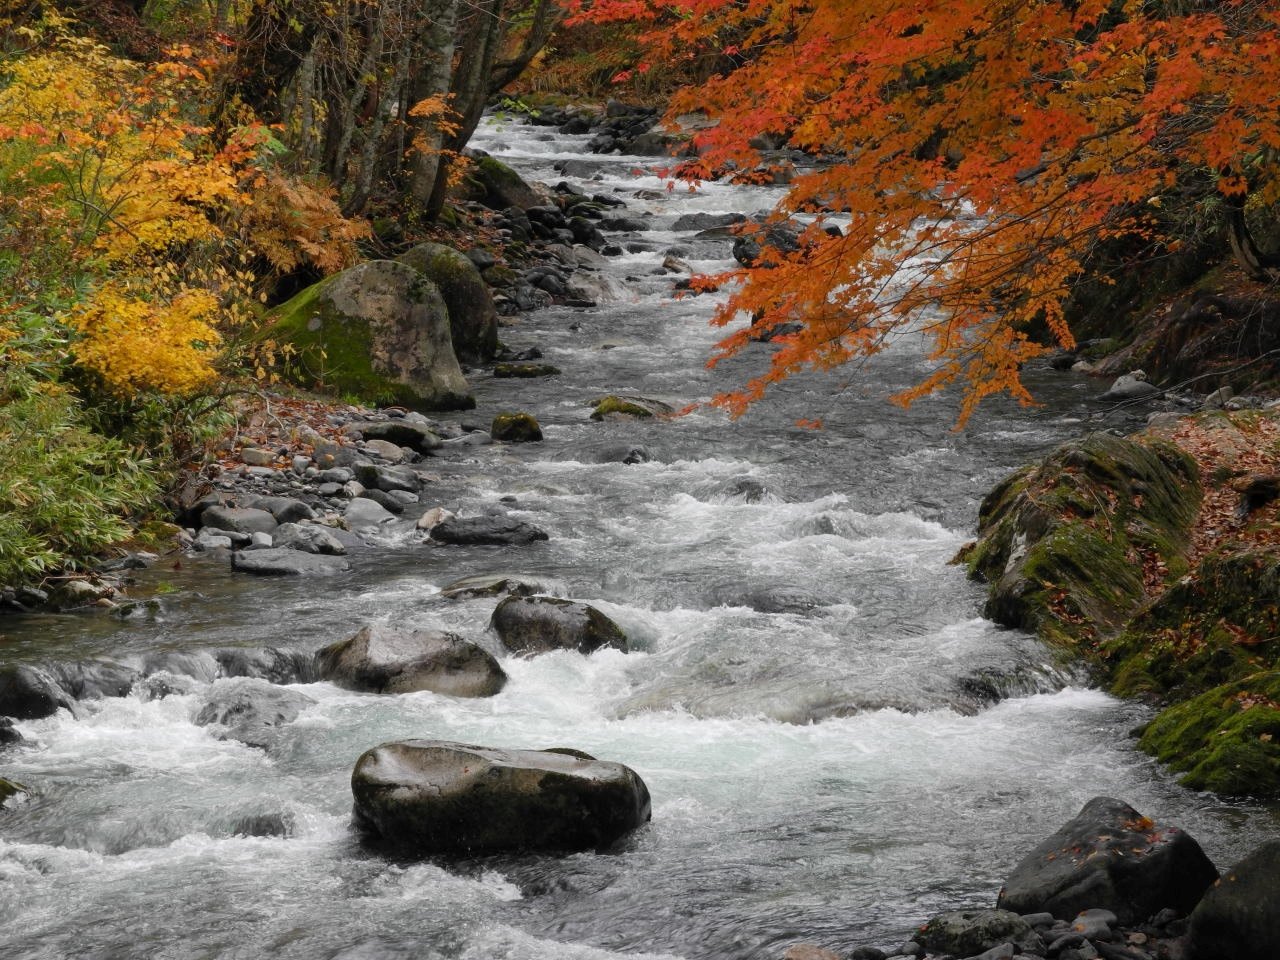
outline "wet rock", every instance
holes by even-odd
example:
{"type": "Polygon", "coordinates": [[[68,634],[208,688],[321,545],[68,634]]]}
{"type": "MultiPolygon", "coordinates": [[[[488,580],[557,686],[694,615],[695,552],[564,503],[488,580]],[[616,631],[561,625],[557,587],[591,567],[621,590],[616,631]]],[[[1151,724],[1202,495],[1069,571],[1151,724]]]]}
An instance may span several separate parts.
{"type": "Polygon", "coordinates": [[[1020,913],[1049,912],[1064,920],[1074,919],[1083,909],[1098,908],[1112,911],[1123,924],[1143,922],[1165,907],[1187,914],[1217,877],[1217,871],[1194,839],[1177,827],[1159,826],[1120,800],[1098,796],[1018,864],[1001,891],[997,906],[1020,913]]]}
{"type": "Polygon", "coordinates": [[[489,432],[493,440],[515,443],[542,441],[543,435],[539,423],[530,413],[506,412],[495,415],[489,432]]]}
{"type": "Polygon", "coordinates": [[[1190,917],[1187,960],[1273,960],[1280,942],[1280,900],[1276,897],[1280,886],[1280,840],[1273,840],[1264,844],[1230,869],[1205,895],[1190,917]]]}
{"type": "Polygon", "coordinates": [[[727,499],[740,500],[745,503],[759,503],[771,498],[778,498],[776,493],[764,482],[756,478],[748,476],[733,477],[725,481],[716,488],[713,495],[727,499]]]}
{"type": "Polygon", "coordinates": [[[352,530],[359,530],[376,529],[384,524],[392,522],[395,518],[394,514],[381,503],[366,496],[362,496],[351,500],[346,506],[343,513],[344,520],[348,528],[352,530]]]}
{"type": "Polygon", "coordinates": [[[202,684],[212,683],[219,676],[220,664],[213,654],[207,651],[187,651],[170,650],[148,653],[142,660],[141,672],[146,678],[163,672],[173,676],[190,678],[202,684]]]}
{"type": "Polygon", "coordinates": [[[550,364],[505,362],[494,365],[493,376],[497,378],[520,378],[524,379],[556,376],[561,373],[560,369],[550,364]]]}
{"type": "Polygon", "coordinates": [[[704,212],[683,214],[674,221],[671,229],[678,232],[689,231],[701,231],[727,227],[745,221],[746,217],[739,213],[709,213],[704,212]]]}
{"type": "Polygon", "coordinates": [[[506,675],[493,657],[478,646],[450,633],[424,630],[405,631],[383,626],[366,626],[350,638],[324,648],[317,653],[317,665],[321,677],[347,689],[379,693],[403,693],[423,690],[456,697],[485,697],[497,694],[506,683],[506,675]]]}
{"type": "Polygon", "coordinates": [[[414,247],[399,257],[398,261],[415,268],[438,287],[448,312],[453,348],[460,359],[470,362],[483,362],[493,358],[498,344],[497,314],[491,294],[476,264],[464,254],[450,247],[436,243],[423,243],[414,247]]]}
{"type": "Polygon", "coordinates": [[[30,789],[21,784],[4,778],[0,778],[0,809],[12,803],[20,802],[30,794],[30,789]]]}
{"type": "Polygon", "coordinates": [[[609,395],[593,401],[595,408],[590,416],[592,420],[600,421],[607,417],[620,416],[648,419],[657,416],[670,416],[675,412],[673,407],[661,401],[643,397],[627,395],[609,395]]]}
{"type": "Polygon", "coordinates": [[[354,468],[355,478],[366,488],[392,492],[397,490],[416,493],[421,483],[416,472],[408,467],[396,466],[389,466],[367,463],[357,463],[354,468]]]}
{"type": "Polygon", "coordinates": [[[1097,399],[1104,402],[1111,402],[1146,399],[1164,393],[1161,389],[1148,382],[1144,371],[1138,370],[1128,374],[1122,375],[1115,380],[1109,390],[1102,394],[1097,399]]]}
{"type": "Polygon", "coordinates": [[[71,709],[73,699],[59,684],[57,680],[49,671],[34,665],[22,664],[18,665],[0,665],[0,715],[20,720],[39,719],[56,713],[59,708],[71,709]]]}
{"type": "Polygon", "coordinates": [[[67,694],[76,700],[126,697],[140,675],[138,671],[123,664],[107,660],[88,660],[48,664],[48,671],[67,694]]]}
{"type": "Polygon", "coordinates": [[[481,203],[494,210],[504,211],[512,207],[524,210],[539,205],[539,198],[535,190],[526,183],[515,170],[481,151],[467,151],[474,161],[472,172],[482,191],[481,203]]]}
{"type": "Polygon", "coordinates": [[[306,524],[284,523],[274,533],[274,546],[308,553],[337,556],[346,554],[346,546],[325,527],[317,524],[306,524]]]}
{"type": "Polygon", "coordinates": [[[243,678],[260,679],[276,684],[310,683],[319,679],[314,654],[284,648],[267,647],[263,648],[223,648],[214,652],[213,656],[217,663],[220,676],[228,678],[243,678]]]}
{"type": "Polygon", "coordinates": [[[325,556],[285,548],[273,547],[268,549],[238,552],[232,555],[231,564],[233,569],[242,572],[266,576],[325,576],[344,572],[350,569],[350,565],[343,557],[325,556]]]}
{"type": "Polygon", "coordinates": [[[295,720],[302,710],[316,702],[312,698],[265,681],[246,678],[216,681],[210,690],[206,701],[193,720],[197,726],[216,725],[223,728],[217,738],[237,740],[249,746],[267,749],[275,743],[282,727],[295,720]]]}
{"type": "Polygon", "coordinates": [[[579,602],[544,596],[521,597],[512,595],[499,603],[492,616],[490,626],[498,635],[507,649],[515,653],[533,655],[568,648],[588,655],[604,646],[628,652],[629,644],[626,634],[617,624],[596,608],[579,602]]]}
{"type": "MultiPolygon", "coordinates": [[[[379,505],[386,511],[394,516],[398,516],[404,513],[406,503],[398,499],[395,495],[375,489],[363,491],[362,499],[370,500],[379,505]]],[[[352,519],[347,517],[348,526],[352,526],[352,519]]],[[[396,491],[402,495],[406,494],[402,491],[396,491]]]]}
{"type": "Polygon", "coordinates": [[[248,502],[248,507],[269,512],[273,518],[279,524],[315,519],[315,512],[308,504],[295,498],[282,496],[263,496],[254,498],[248,502]]]}
{"type": "Polygon", "coordinates": [[[549,538],[547,533],[534,525],[505,516],[488,516],[484,517],[464,518],[453,517],[444,519],[429,531],[432,539],[445,543],[457,545],[522,545],[549,538]]]}
{"type": "Polygon", "coordinates": [[[1016,945],[1021,952],[1032,952],[1043,956],[1044,944],[1029,924],[1017,914],[1006,910],[964,910],[948,912],[932,919],[920,930],[919,941],[925,948],[940,954],[951,954],[961,957],[972,957],[1007,943],[1016,945]]]}
{"type": "Polygon", "coordinates": [[[295,820],[293,814],[286,812],[273,812],[269,813],[247,814],[233,818],[227,825],[227,829],[231,836],[264,838],[271,837],[287,838],[293,836],[295,829],[295,820]]]}
{"type": "Polygon", "coordinates": [[[203,527],[249,535],[255,532],[272,532],[279,524],[271,513],[264,509],[246,508],[236,508],[218,505],[206,508],[200,518],[203,527]]]}
{"type": "Polygon", "coordinates": [[[720,585],[712,589],[708,598],[709,606],[745,607],[763,613],[781,614],[785,613],[800,614],[833,603],[803,588],[786,585],[751,587],[735,583],[720,585]]]}
{"type": "Polygon", "coordinates": [[[799,240],[801,228],[798,224],[782,223],[773,225],[762,231],[736,237],[733,244],[732,256],[743,266],[748,267],[774,265],[775,259],[771,256],[765,258],[764,251],[766,247],[783,254],[795,252],[800,248],[799,240]]]}
{"type": "Polygon", "coordinates": [[[650,462],[654,459],[652,452],[646,446],[630,444],[608,444],[601,447],[596,448],[587,455],[588,462],[601,463],[609,463],[618,462],[629,465],[650,462]]]}
{"type": "Polygon", "coordinates": [[[392,419],[394,420],[361,423],[357,427],[365,440],[383,440],[415,451],[421,454],[426,454],[441,447],[441,439],[428,425],[405,419],[392,419]]]}
{"type": "Polygon", "coordinates": [[[15,727],[12,718],[0,716],[0,749],[11,746],[17,745],[22,743],[26,740],[22,735],[15,727]]]}
{"type": "Polygon", "coordinates": [[[507,750],[428,740],[411,740],[380,745],[361,756],[352,775],[355,822],[372,840],[399,853],[476,855],[536,850],[586,850],[606,848],[650,819],[650,795],[639,775],[624,765],[591,759],[584,754],[551,751],[507,750]]]}
{"type": "Polygon", "coordinates": [[[490,574],[468,577],[453,582],[441,588],[441,596],[450,599],[466,599],[475,597],[498,596],[520,596],[525,597],[559,592],[564,588],[558,583],[526,576],[519,574],[490,574]]]}

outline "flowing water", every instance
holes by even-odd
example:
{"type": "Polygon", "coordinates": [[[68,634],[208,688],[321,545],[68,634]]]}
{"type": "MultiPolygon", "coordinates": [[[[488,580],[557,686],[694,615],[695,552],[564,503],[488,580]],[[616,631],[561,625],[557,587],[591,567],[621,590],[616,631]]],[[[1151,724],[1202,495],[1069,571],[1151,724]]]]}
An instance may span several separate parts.
{"type": "MultiPolygon", "coordinates": [[[[7,958],[606,958],[620,955],[773,959],[797,939],[842,947],[899,942],[933,911],[991,901],[1012,863],[1095,794],[1110,794],[1189,829],[1222,865],[1279,828],[1267,812],[1185,792],[1133,748],[1127,734],[1143,714],[1062,674],[1035,640],[981,619],[981,590],[946,562],[970,535],[980,496],[1007,471],[1085,427],[1095,384],[1067,375],[1030,372],[1043,407],[991,403],[959,434],[951,400],[929,399],[904,412],[883,398],[923,376],[924,358],[909,342],[855,373],[798,378],[737,423],[709,411],[670,422],[589,422],[590,398],[628,391],[684,404],[708,397],[759,366],[770,346],[709,372],[703,363],[717,335],[706,323],[715,298],[673,299],[672,278],[654,275],[667,249],[680,242],[697,269],[727,266],[729,245],[673,232],[674,217],[688,211],[756,211],[777,201],[777,189],[709,185],[697,194],[666,193],[637,157],[594,158],[578,184],[652,215],[653,230],[623,238],[631,251],[606,267],[621,296],[592,309],[547,308],[502,332],[509,347],[539,346],[564,376],[542,381],[476,380],[480,422],[502,409],[528,409],[544,424],[544,444],[479,448],[439,459],[438,502],[470,514],[502,507],[550,531],[550,542],[510,549],[431,546],[406,532],[355,558],[353,573],[337,581],[254,580],[200,560],[146,572],[143,586],[164,589],[162,612],[147,620],[34,615],[0,622],[4,657],[136,656],[157,648],[268,644],[317,648],[372,620],[452,629],[498,650],[484,629],[494,601],[440,602],[437,588],[464,575],[510,570],[558,579],[567,595],[597,604],[636,637],[640,650],[504,661],[512,682],[494,699],[360,695],[318,683],[299,688],[316,700],[268,753],[221,740],[192,723],[200,693],[147,702],[135,697],[91,703],[83,712],[18,725],[37,746],[4,755],[0,773],[38,789],[29,803],[0,812],[0,952],[7,958]],[[364,851],[351,831],[349,773],[358,754],[376,743],[412,736],[512,747],[573,746],[636,768],[654,795],[654,821],[610,854],[395,863],[364,851]],[[647,463],[598,462],[613,445],[644,445],[647,463]],[[242,836],[254,816],[287,823],[286,836],[242,836]],[[794,428],[798,417],[823,417],[822,432],[794,428]]],[[[535,179],[558,182],[555,161],[581,157],[584,140],[492,121],[476,141],[535,179]]]]}

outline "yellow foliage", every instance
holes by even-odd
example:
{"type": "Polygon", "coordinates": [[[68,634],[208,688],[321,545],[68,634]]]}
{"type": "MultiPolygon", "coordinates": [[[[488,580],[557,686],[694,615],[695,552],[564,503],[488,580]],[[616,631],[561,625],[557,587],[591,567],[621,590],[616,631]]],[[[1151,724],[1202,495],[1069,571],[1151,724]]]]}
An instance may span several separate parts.
{"type": "Polygon", "coordinates": [[[360,257],[355,242],[370,235],[370,230],[365,222],[345,218],[329,190],[317,184],[289,179],[271,170],[252,179],[253,203],[243,209],[239,218],[242,236],[247,244],[264,256],[274,269],[282,273],[288,273],[309,262],[327,275],[355,264],[360,257]]]}
{"type": "Polygon", "coordinates": [[[212,324],[220,308],[216,296],[205,290],[182,290],[170,297],[148,299],[125,283],[109,283],[89,302],[74,310],[68,320],[83,336],[74,349],[79,365],[99,376],[108,390],[124,397],[138,391],[152,391],[173,395],[188,394],[208,385],[217,375],[214,365],[222,338],[212,324]]]}

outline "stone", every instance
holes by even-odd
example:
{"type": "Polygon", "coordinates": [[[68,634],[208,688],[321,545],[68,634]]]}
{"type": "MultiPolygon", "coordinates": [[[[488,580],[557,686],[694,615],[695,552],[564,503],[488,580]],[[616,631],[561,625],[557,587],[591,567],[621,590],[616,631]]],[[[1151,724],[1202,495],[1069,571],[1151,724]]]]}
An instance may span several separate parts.
{"type": "Polygon", "coordinates": [[[490,433],[493,440],[513,443],[542,441],[543,435],[539,422],[529,413],[503,412],[496,415],[493,420],[490,433]]]}
{"type": "Polygon", "coordinates": [[[495,365],[493,369],[493,377],[498,378],[537,378],[561,375],[560,369],[549,364],[514,362],[503,362],[495,365]]]}
{"type": "Polygon", "coordinates": [[[360,530],[375,529],[394,520],[394,515],[381,504],[366,497],[360,497],[350,501],[344,509],[343,516],[348,528],[352,530],[360,530]]]}
{"type": "Polygon", "coordinates": [[[276,684],[311,683],[319,679],[314,655],[296,650],[275,647],[255,648],[232,647],[217,650],[212,653],[220,677],[261,679],[276,684]]]}
{"type": "Polygon", "coordinates": [[[783,960],[844,960],[839,954],[826,948],[807,943],[800,943],[789,946],[783,955],[783,960]]]}
{"type": "Polygon", "coordinates": [[[1007,943],[1015,945],[1024,952],[1043,953],[1044,944],[1029,924],[1015,913],[1006,910],[973,909],[947,912],[932,919],[919,931],[918,940],[925,948],[936,953],[971,957],[1007,943]]]}
{"type": "Polygon", "coordinates": [[[292,346],[296,360],[288,365],[288,373],[301,387],[321,387],[376,404],[394,403],[413,409],[469,409],[475,405],[453,349],[448,310],[437,286],[409,265],[387,261],[369,261],[343,271],[308,288],[270,313],[258,336],[292,346]]]}
{"type": "Polygon", "coordinates": [[[428,532],[444,520],[454,517],[453,513],[442,507],[435,507],[425,511],[417,520],[415,524],[416,529],[428,532]]]}
{"type": "Polygon", "coordinates": [[[1120,800],[1099,796],[1088,802],[1081,812],[1033,850],[1015,868],[1000,893],[998,907],[1020,913],[1047,912],[1069,921],[1088,908],[1111,910],[1121,924],[1142,923],[1165,907],[1187,914],[1217,877],[1216,869],[1195,840],[1176,826],[1159,826],[1120,800]]]}
{"type": "Polygon", "coordinates": [[[372,456],[391,464],[401,464],[405,458],[405,452],[403,448],[389,441],[378,439],[364,441],[364,452],[372,456]]]}
{"type": "Polygon", "coordinates": [[[426,424],[411,419],[404,418],[385,421],[359,423],[359,429],[365,441],[380,440],[411,449],[420,454],[426,454],[441,447],[441,438],[426,424]]]}
{"type": "Polygon", "coordinates": [[[1226,872],[1205,895],[1190,916],[1186,960],[1273,960],[1280,942],[1280,899],[1276,896],[1280,888],[1280,840],[1271,840],[1259,847],[1226,872]]]}
{"type": "Polygon", "coordinates": [[[439,243],[423,243],[414,247],[399,257],[399,261],[417,270],[436,285],[440,292],[449,316],[452,345],[458,357],[469,362],[486,362],[494,357],[498,346],[497,313],[490,290],[476,264],[463,253],[439,243]]]}
{"type": "Polygon", "coordinates": [[[275,454],[271,451],[253,447],[245,447],[240,452],[241,461],[250,466],[267,467],[273,465],[275,461],[275,454]]]}
{"type": "Polygon", "coordinates": [[[17,745],[25,742],[25,738],[15,727],[12,719],[8,717],[0,717],[0,749],[11,746],[17,745]]]}
{"type": "Polygon", "coordinates": [[[257,532],[251,535],[249,546],[252,548],[263,549],[272,547],[274,542],[272,534],[261,532],[257,532]]]}
{"type": "Polygon", "coordinates": [[[271,532],[278,526],[278,522],[271,513],[264,509],[248,508],[237,508],[218,505],[207,507],[201,516],[202,526],[222,531],[227,531],[249,535],[255,532],[271,532]]]}
{"type": "Polygon", "coordinates": [[[260,680],[244,678],[218,680],[212,685],[206,701],[194,718],[196,726],[216,725],[223,728],[217,738],[236,740],[249,746],[266,749],[274,745],[283,726],[294,721],[304,708],[317,702],[303,694],[260,680]]]}
{"type": "Polygon", "coordinates": [[[135,683],[140,677],[140,673],[132,667],[111,660],[95,659],[78,661],[56,662],[48,664],[46,669],[65,693],[75,700],[127,697],[135,683]]]}
{"type": "Polygon", "coordinates": [[[30,789],[21,784],[4,778],[0,778],[0,808],[6,807],[11,803],[18,803],[30,795],[30,789]]]}
{"type": "Polygon", "coordinates": [[[1148,382],[1144,371],[1138,370],[1118,377],[1107,391],[1096,399],[1103,402],[1114,402],[1147,399],[1163,393],[1161,389],[1148,382]]]}
{"type": "Polygon", "coordinates": [[[704,212],[684,214],[676,218],[671,229],[678,232],[707,230],[726,227],[746,221],[746,217],[739,213],[709,213],[704,212]]]}
{"type": "Polygon", "coordinates": [[[378,693],[404,693],[423,690],[456,697],[485,697],[497,694],[505,685],[507,677],[494,658],[480,647],[453,634],[434,630],[401,630],[384,626],[366,626],[349,638],[326,647],[317,653],[317,665],[321,677],[347,689],[378,693]]]}
{"type": "Polygon", "coordinates": [[[335,556],[324,556],[285,548],[273,547],[268,549],[233,553],[231,560],[232,570],[266,576],[293,576],[332,575],[350,570],[350,564],[343,558],[335,556]]]}
{"type": "Polygon", "coordinates": [[[670,416],[675,412],[673,407],[661,401],[642,397],[627,395],[609,395],[592,401],[595,408],[590,419],[599,421],[612,416],[620,416],[646,419],[658,416],[670,416]]]}
{"type": "Polygon", "coordinates": [[[597,609],[589,605],[559,598],[542,596],[509,596],[498,604],[491,618],[490,626],[498,635],[507,649],[515,653],[532,655],[562,649],[576,650],[584,654],[589,654],[605,646],[629,652],[629,641],[624,631],[613,621],[597,609]]]}
{"type": "Polygon", "coordinates": [[[273,538],[275,546],[309,553],[339,556],[346,554],[346,546],[339,540],[324,526],[317,524],[284,523],[276,530],[273,538]]]}
{"type": "Polygon", "coordinates": [[[315,519],[315,511],[306,503],[293,497],[275,496],[261,496],[252,499],[247,505],[252,508],[269,512],[279,524],[315,519]]]}
{"type": "Polygon", "coordinates": [[[355,823],[374,842],[397,853],[481,855],[508,852],[606,849],[651,818],[650,795],[639,775],[622,764],[600,761],[575,751],[507,750],[430,740],[411,740],[383,744],[361,755],[352,774],[355,823]]]}
{"type": "Polygon", "coordinates": [[[499,596],[532,596],[536,594],[552,594],[562,592],[564,588],[560,583],[517,574],[504,574],[500,573],[474,576],[454,581],[441,588],[441,596],[451,599],[467,599],[476,597],[499,596]]]}
{"type": "Polygon", "coordinates": [[[71,709],[73,699],[59,684],[56,678],[48,671],[38,666],[29,664],[0,665],[0,715],[20,720],[38,719],[52,715],[60,708],[71,709]]]}
{"type": "Polygon", "coordinates": [[[73,578],[62,581],[50,592],[49,603],[55,610],[66,611],[91,606],[114,595],[116,591],[110,584],[79,578],[73,578]]]}
{"type": "Polygon", "coordinates": [[[357,463],[354,468],[357,481],[368,489],[376,489],[388,492],[399,490],[416,493],[420,485],[419,477],[412,469],[402,466],[386,466],[368,463],[357,463]]]}
{"type": "Polygon", "coordinates": [[[472,174],[483,192],[482,203],[491,209],[503,211],[513,207],[523,211],[538,206],[540,201],[536,192],[511,167],[478,151],[470,151],[475,154],[473,161],[472,174]]]}
{"type": "Polygon", "coordinates": [[[484,517],[464,518],[453,517],[444,519],[431,528],[430,535],[432,539],[445,543],[457,545],[522,545],[549,538],[547,533],[534,525],[505,516],[488,516],[484,517]]]}

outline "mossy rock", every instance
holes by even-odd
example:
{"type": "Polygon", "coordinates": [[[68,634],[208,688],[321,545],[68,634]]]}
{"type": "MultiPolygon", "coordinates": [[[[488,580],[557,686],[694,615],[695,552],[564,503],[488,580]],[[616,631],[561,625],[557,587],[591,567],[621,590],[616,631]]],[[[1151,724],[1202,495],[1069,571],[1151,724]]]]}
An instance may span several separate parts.
{"type": "Polygon", "coordinates": [[[481,202],[492,209],[499,210],[515,207],[524,210],[539,204],[540,200],[536,192],[520,176],[515,170],[493,157],[482,155],[474,158],[473,177],[484,191],[481,202]]]}
{"type": "Polygon", "coordinates": [[[1114,692],[1127,696],[1143,695],[1165,700],[1194,696],[1208,689],[1280,664],[1280,554],[1268,547],[1247,546],[1222,548],[1203,559],[1192,575],[1175,581],[1164,593],[1132,619],[1123,633],[1106,646],[1114,692]]]}
{"type": "Polygon", "coordinates": [[[323,390],[374,405],[401,405],[420,410],[471,409],[475,404],[452,348],[449,314],[437,286],[409,265],[387,261],[370,261],[344,271],[306,289],[271,312],[258,336],[293,348],[283,371],[287,378],[303,387],[323,390]]]}
{"type": "Polygon", "coordinates": [[[671,416],[675,410],[664,402],[642,397],[618,395],[609,395],[593,401],[595,408],[591,415],[592,420],[600,421],[610,416],[622,416],[646,419],[658,416],[671,416]]]}
{"type": "Polygon", "coordinates": [[[478,362],[492,359],[496,351],[498,339],[497,313],[489,289],[475,264],[460,251],[439,243],[423,243],[414,247],[398,258],[398,262],[411,266],[433,282],[440,292],[449,315],[452,345],[457,356],[465,361],[478,362]]]}
{"type": "Polygon", "coordinates": [[[1069,647],[1116,633],[1143,600],[1142,555],[1155,553],[1173,573],[1184,569],[1189,531],[1200,502],[1201,490],[1195,461],[1175,446],[1149,437],[1133,441],[1098,432],[1060,447],[1037,466],[1022,469],[1002,482],[984,500],[979,515],[979,540],[964,558],[972,577],[992,584],[985,613],[999,623],[1035,631],[1052,644],[1069,647]]]}
{"type": "Polygon", "coordinates": [[[13,798],[18,798],[30,795],[30,790],[21,784],[4,778],[0,778],[0,807],[5,806],[13,798]]]}
{"type": "Polygon", "coordinates": [[[1173,771],[1183,774],[1181,782],[1192,789],[1207,790],[1229,796],[1280,797],[1280,671],[1266,671],[1216,687],[1192,699],[1166,709],[1144,730],[1139,746],[1170,766],[1173,771]]]}
{"type": "Polygon", "coordinates": [[[531,414],[520,412],[504,412],[496,415],[492,423],[490,433],[493,440],[509,442],[534,442],[543,440],[543,436],[539,423],[531,414]]]}

